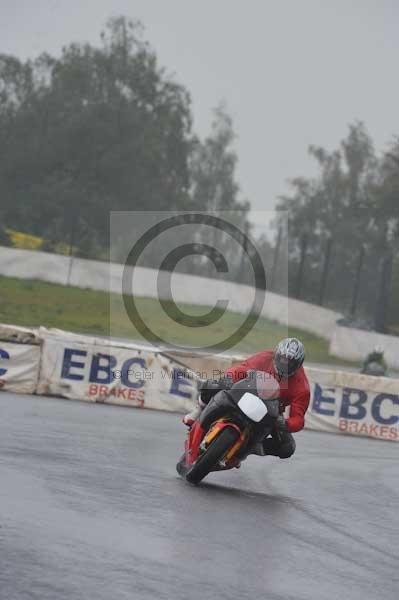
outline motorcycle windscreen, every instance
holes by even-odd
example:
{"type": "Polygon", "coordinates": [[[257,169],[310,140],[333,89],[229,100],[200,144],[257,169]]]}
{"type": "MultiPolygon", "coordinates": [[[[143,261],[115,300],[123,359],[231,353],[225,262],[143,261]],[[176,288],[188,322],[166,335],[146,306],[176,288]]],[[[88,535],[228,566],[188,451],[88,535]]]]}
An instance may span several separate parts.
{"type": "Polygon", "coordinates": [[[238,406],[240,409],[248,418],[257,423],[261,421],[265,417],[267,413],[267,406],[259,397],[254,394],[250,392],[245,392],[242,396],[238,402],[238,406]]]}
{"type": "Polygon", "coordinates": [[[280,394],[280,386],[278,382],[273,375],[267,372],[259,371],[253,371],[249,373],[249,377],[255,380],[256,390],[257,395],[263,400],[270,400],[277,399],[280,394]]]}

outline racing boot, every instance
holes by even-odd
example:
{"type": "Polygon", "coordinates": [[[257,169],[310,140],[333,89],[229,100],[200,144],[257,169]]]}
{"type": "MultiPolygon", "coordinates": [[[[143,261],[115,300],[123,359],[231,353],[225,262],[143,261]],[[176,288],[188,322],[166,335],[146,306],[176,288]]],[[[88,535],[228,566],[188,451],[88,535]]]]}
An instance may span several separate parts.
{"type": "Polygon", "coordinates": [[[239,453],[239,461],[242,462],[247,459],[250,455],[264,456],[268,453],[264,450],[263,442],[258,442],[247,448],[242,452],[239,453]]]}
{"type": "Polygon", "coordinates": [[[259,456],[263,456],[267,455],[267,452],[265,451],[264,444],[263,442],[258,442],[253,445],[247,455],[252,454],[259,456]]]}
{"type": "Polygon", "coordinates": [[[206,405],[201,399],[199,396],[197,406],[189,413],[187,414],[183,417],[182,421],[187,427],[191,427],[194,423],[199,417],[203,409],[206,405]]]}

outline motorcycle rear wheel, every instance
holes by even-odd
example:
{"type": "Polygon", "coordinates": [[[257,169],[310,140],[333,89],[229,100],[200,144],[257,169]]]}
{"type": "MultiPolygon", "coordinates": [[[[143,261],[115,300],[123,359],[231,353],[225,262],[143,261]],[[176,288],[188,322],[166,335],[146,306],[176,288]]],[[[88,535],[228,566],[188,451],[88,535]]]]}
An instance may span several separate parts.
{"type": "Polygon", "coordinates": [[[220,459],[221,460],[227,452],[234,444],[238,440],[239,434],[237,430],[230,427],[225,427],[203,454],[198,458],[196,462],[186,474],[186,480],[193,484],[197,484],[201,482],[203,478],[210,473],[220,459]]]}

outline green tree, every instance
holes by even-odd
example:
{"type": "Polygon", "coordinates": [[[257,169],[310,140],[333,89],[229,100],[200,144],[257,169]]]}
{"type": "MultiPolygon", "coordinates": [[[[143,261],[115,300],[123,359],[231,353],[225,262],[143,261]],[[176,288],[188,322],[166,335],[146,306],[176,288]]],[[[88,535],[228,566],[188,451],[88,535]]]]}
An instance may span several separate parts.
{"type": "MultiPolygon", "coordinates": [[[[249,202],[240,199],[240,189],[236,179],[236,170],[238,159],[234,148],[235,136],[232,119],[223,103],[215,109],[210,135],[202,141],[197,139],[192,151],[190,158],[191,190],[192,207],[197,210],[206,211],[224,211],[226,218],[238,227],[243,234],[249,234],[251,229],[248,217],[250,207],[249,202]]],[[[241,270],[242,256],[238,254],[229,234],[221,234],[218,230],[204,227],[198,230],[198,240],[211,246],[221,248],[224,256],[229,257],[230,265],[230,271],[228,277],[246,280],[246,274],[241,270]]],[[[209,261],[202,266],[204,274],[211,275],[215,272],[213,267],[209,261]]]]}
{"type": "Polygon", "coordinates": [[[302,248],[306,247],[306,266],[302,288],[304,298],[314,302],[318,301],[327,243],[333,244],[329,271],[327,303],[345,313],[350,308],[353,284],[362,246],[366,249],[362,275],[361,308],[365,317],[371,318],[376,297],[376,285],[378,281],[379,263],[388,243],[388,224],[390,216],[387,210],[381,210],[381,162],[376,158],[371,140],[363,124],[358,122],[349,127],[349,132],[336,151],[330,152],[315,146],[310,147],[310,153],[319,164],[319,175],[314,179],[298,178],[292,181],[293,194],[280,199],[278,207],[289,212],[289,232],[290,294],[295,295],[297,291],[297,278],[302,248]]]}
{"type": "Polygon", "coordinates": [[[10,226],[48,237],[55,233],[65,242],[70,236],[71,224],[78,227],[75,237],[75,245],[82,246],[82,238],[92,239],[94,249],[101,245],[108,246],[109,214],[111,210],[161,210],[185,207],[189,201],[189,173],[188,160],[192,143],[190,101],[187,91],[168,76],[158,64],[155,53],[143,38],[142,25],[119,16],[109,21],[101,37],[102,43],[98,49],[89,45],[72,44],[64,49],[59,60],[43,54],[36,60],[23,63],[12,57],[0,56],[0,190],[4,203],[5,220],[10,226]]]}
{"type": "Polygon", "coordinates": [[[239,199],[239,186],[236,181],[237,155],[233,146],[235,139],[235,135],[231,116],[227,112],[225,107],[222,103],[214,111],[211,134],[202,142],[198,139],[192,151],[190,162],[190,168],[192,185],[191,194],[194,206],[204,210],[236,210],[248,212],[249,204],[239,199]]]}

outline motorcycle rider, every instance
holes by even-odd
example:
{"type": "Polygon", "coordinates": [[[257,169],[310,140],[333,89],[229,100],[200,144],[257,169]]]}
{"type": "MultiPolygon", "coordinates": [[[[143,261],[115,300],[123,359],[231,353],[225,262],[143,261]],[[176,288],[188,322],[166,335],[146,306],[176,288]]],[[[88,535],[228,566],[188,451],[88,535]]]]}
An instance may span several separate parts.
{"type": "Polygon", "coordinates": [[[308,408],[310,399],[310,386],[302,365],[305,358],[305,350],[303,344],[296,338],[287,338],[280,341],[274,350],[267,350],[256,354],[246,359],[242,363],[227,370],[225,376],[219,380],[206,380],[201,386],[198,407],[184,417],[183,422],[190,427],[200,415],[202,410],[220,390],[227,390],[236,382],[241,379],[245,379],[251,370],[262,371],[268,373],[278,380],[280,390],[280,416],[276,421],[275,427],[271,438],[267,438],[253,446],[250,450],[249,454],[277,456],[281,458],[289,458],[295,452],[296,446],[292,433],[300,431],[304,426],[304,416],[308,408]],[[286,406],[290,406],[289,416],[287,421],[282,414],[286,406]]]}
{"type": "Polygon", "coordinates": [[[388,367],[386,362],[384,358],[384,350],[382,346],[376,345],[371,353],[368,354],[364,361],[361,373],[373,375],[378,375],[382,376],[386,375],[388,367]]]}

